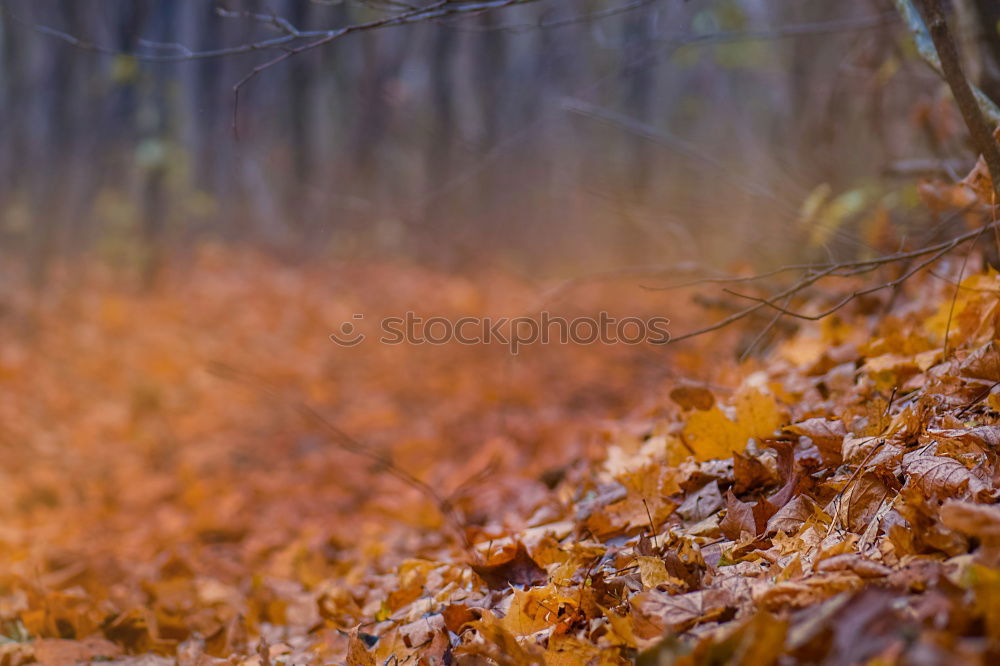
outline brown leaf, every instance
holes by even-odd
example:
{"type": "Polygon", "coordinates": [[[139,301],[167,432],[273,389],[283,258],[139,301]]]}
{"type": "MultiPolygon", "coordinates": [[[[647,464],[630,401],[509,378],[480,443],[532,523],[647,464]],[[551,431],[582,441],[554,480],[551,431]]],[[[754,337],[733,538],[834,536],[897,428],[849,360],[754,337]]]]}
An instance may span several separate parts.
{"type": "Polygon", "coordinates": [[[441,613],[444,620],[445,626],[449,631],[455,634],[459,634],[465,624],[476,619],[476,615],[467,605],[459,603],[456,603],[445,606],[441,613]]]}
{"type": "Polygon", "coordinates": [[[935,496],[940,499],[972,497],[984,502],[993,495],[985,482],[971,473],[964,465],[952,458],[941,456],[920,456],[904,464],[904,471],[908,477],[908,482],[928,496],[935,496]]]}
{"type": "Polygon", "coordinates": [[[856,553],[844,553],[821,560],[816,564],[815,571],[822,572],[847,571],[855,574],[863,578],[878,578],[890,575],[892,570],[881,564],[856,553]]]}
{"type": "Polygon", "coordinates": [[[733,491],[738,494],[742,494],[752,490],[772,484],[775,480],[774,473],[756,457],[735,453],[733,459],[734,468],[733,475],[734,480],[733,491]]]}
{"type": "Polygon", "coordinates": [[[348,632],[348,648],[346,662],[348,666],[375,666],[375,661],[374,657],[369,651],[363,640],[359,636],[359,628],[355,627],[348,632]]]}
{"type": "Polygon", "coordinates": [[[773,611],[790,608],[801,608],[815,604],[844,591],[857,588],[862,584],[862,579],[853,573],[841,572],[820,573],[801,581],[787,581],[763,585],[755,589],[754,600],[760,607],[773,611]]]}
{"type": "Polygon", "coordinates": [[[714,395],[705,387],[693,384],[683,384],[671,390],[669,395],[672,400],[684,409],[696,409],[704,411],[711,409],[715,402],[714,395]]]}
{"type": "Polygon", "coordinates": [[[943,526],[940,520],[940,506],[916,486],[907,484],[901,490],[894,510],[887,513],[888,534],[898,552],[907,554],[940,551],[950,556],[968,552],[968,541],[966,537],[943,526]],[[892,516],[897,512],[899,520],[892,516]]]}
{"type": "Polygon", "coordinates": [[[846,429],[842,421],[830,420],[825,418],[817,417],[787,426],[785,430],[791,433],[807,437],[816,445],[826,463],[831,466],[840,465],[842,458],[842,444],[846,434],[846,429]]]}
{"type": "Polygon", "coordinates": [[[492,589],[504,589],[511,585],[522,586],[531,586],[544,584],[547,579],[547,572],[533,560],[522,543],[519,541],[514,544],[506,547],[484,564],[473,564],[470,568],[492,589]]]}
{"type": "Polygon", "coordinates": [[[818,508],[813,501],[804,495],[797,495],[768,519],[766,533],[770,535],[780,532],[787,534],[793,534],[797,532],[804,522],[816,514],[818,508]]]}
{"type": "Polygon", "coordinates": [[[975,537],[979,543],[979,547],[976,551],[976,558],[981,563],[994,568],[1000,565],[1000,506],[948,500],[940,509],[940,520],[945,527],[971,537],[975,537]]]}
{"type": "Polygon", "coordinates": [[[653,541],[648,534],[643,533],[640,537],[634,549],[636,554],[642,556],[658,556],[657,550],[654,545],[653,541]]]}
{"type": "Polygon", "coordinates": [[[779,506],[773,503],[766,498],[762,498],[752,506],[752,511],[754,516],[755,528],[755,534],[759,535],[763,534],[770,518],[778,512],[779,506]]]}
{"type": "Polygon", "coordinates": [[[487,658],[501,666],[516,666],[531,664],[546,665],[540,646],[529,642],[521,643],[511,632],[507,631],[493,614],[487,613],[480,619],[470,625],[481,635],[485,643],[471,643],[462,645],[454,651],[459,663],[483,663],[483,657],[487,658]],[[477,660],[465,660],[464,657],[473,657],[477,660]]]}
{"type": "Polygon", "coordinates": [[[701,622],[711,621],[719,617],[734,603],[728,591],[723,588],[707,591],[699,591],[677,595],[672,595],[656,590],[649,590],[632,597],[631,604],[638,634],[646,638],[662,634],[666,630],[681,633],[701,622]]]}
{"type": "Polygon", "coordinates": [[[1000,505],[985,505],[960,501],[950,500],[941,505],[940,514],[942,523],[947,527],[971,536],[979,537],[1000,538],[1000,505]]]}
{"type": "Polygon", "coordinates": [[[712,481],[696,492],[688,495],[683,503],[676,509],[676,513],[685,520],[693,523],[702,520],[720,509],[723,504],[723,499],[716,481],[712,481]]]}
{"type": "Polygon", "coordinates": [[[845,525],[851,532],[861,533],[875,516],[882,503],[888,494],[888,489],[874,473],[868,472],[857,478],[844,489],[837,504],[836,515],[841,524],[845,525]]]}
{"type": "Polygon", "coordinates": [[[960,366],[960,371],[963,376],[994,382],[1000,382],[1000,350],[995,343],[991,341],[973,352],[960,366]]]}
{"type": "Polygon", "coordinates": [[[766,514],[768,518],[779,508],[785,505],[792,497],[798,480],[796,475],[793,448],[788,442],[776,441],[771,444],[778,454],[778,466],[784,485],[767,499],[767,503],[775,508],[766,514]]]}
{"type": "Polygon", "coordinates": [[[940,442],[949,441],[967,447],[971,445],[990,450],[1000,450],[1000,425],[985,425],[966,429],[942,429],[938,430],[930,429],[926,431],[928,436],[940,442]]]}
{"type": "Polygon", "coordinates": [[[436,614],[423,617],[398,628],[398,632],[404,643],[409,648],[413,648],[425,645],[431,642],[435,635],[440,634],[445,627],[445,620],[441,614],[436,614]]]}
{"type": "Polygon", "coordinates": [[[733,541],[739,541],[744,533],[748,533],[752,536],[757,536],[757,530],[752,505],[737,499],[730,489],[726,494],[726,515],[718,525],[725,537],[733,541]]]}

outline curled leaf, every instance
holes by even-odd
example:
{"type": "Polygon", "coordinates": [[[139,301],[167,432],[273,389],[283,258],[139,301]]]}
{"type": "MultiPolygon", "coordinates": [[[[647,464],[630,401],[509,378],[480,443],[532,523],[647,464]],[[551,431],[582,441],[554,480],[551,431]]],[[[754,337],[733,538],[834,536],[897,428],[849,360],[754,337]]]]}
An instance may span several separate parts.
{"type": "Polygon", "coordinates": [[[529,586],[545,584],[547,577],[546,571],[533,560],[522,543],[518,541],[513,545],[505,548],[484,564],[473,564],[470,568],[492,589],[504,589],[511,585],[520,586],[529,586]]]}
{"type": "Polygon", "coordinates": [[[841,450],[846,433],[846,429],[842,421],[832,420],[824,418],[813,418],[787,426],[783,429],[793,434],[807,437],[816,445],[827,465],[839,465],[842,459],[841,450]]]}

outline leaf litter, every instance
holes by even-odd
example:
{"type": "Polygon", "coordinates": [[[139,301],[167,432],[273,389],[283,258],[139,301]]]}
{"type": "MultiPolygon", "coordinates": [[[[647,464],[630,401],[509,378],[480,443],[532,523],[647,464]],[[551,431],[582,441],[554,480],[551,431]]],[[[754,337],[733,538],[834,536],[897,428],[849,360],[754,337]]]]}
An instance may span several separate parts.
{"type": "MultiPolygon", "coordinates": [[[[734,339],[722,336],[673,353],[668,371],[643,374],[662,351],[569,349],[529,351],[513,368],[506,355],[453,347],[419,352],[378,346],[361,361],[314,333],[333,328],[324,301],[329,276],[287,271],[262,259],[222,251],[202,257],[193,277],[152,296],[129,295],[101,280],[50,298],[41,308],[3,323],[38,327],[29,343],[10,337],[0,354],[0,434],[4,441],[0,584],[0,662],[159,664],[564,664],[995,663],[1000,653],[1000,525],[997,455],[1000,436],[999,276],[989,271],[966,278],[950,326],[942,321],[954,294],[949,285],[920,277],[878,315],[859,307],[793,333],[759,360],[723,362],[734,339]],[[387,460],[351,458],[280,404],[303,399],[387,460]],[[269,392],[223,380],[206,370],[208,360],[251,368],[269,392]],[[443,501],[386,473],[386,464],[425,481],[443,501]],[[499,371],[515,374],[505,384],[485,381],[499,371]]],[[[399,268],[362,269],[367,290],[398,297],[434,293],[435,307],[459,313],[495,307],[476,285],[427,273],[400,280],[399,268]]],[[[524,294],[523,285],[508,284],[496,294],[524,294]]]]}

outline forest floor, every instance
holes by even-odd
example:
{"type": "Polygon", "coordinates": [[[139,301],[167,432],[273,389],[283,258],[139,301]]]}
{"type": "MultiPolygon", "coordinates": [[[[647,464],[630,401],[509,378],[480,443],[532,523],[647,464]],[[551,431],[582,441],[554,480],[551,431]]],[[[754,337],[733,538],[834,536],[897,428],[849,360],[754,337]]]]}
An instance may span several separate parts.
{"type": "Polygon", "coordinates": [[[1000,349],[994,345],[1000,313],[1000,276],[976,272],[960,289],[933,276],[921,277],[789,334],[763,356],[738,363],[736,354],[768,321],[675,345],[532,345],[513,356],[504,345],[385,345],[371,339],[355,347],[336,346],[327,336],[362,312],[365,325],[414,309],[426,316],[519,316],[547,306],[568,315],[608,309],[633,316],[667,316],[678,334],[706,317],[684,294],[643,291],[635,283],[585,285],[546,304],[535,285],[497,272],[476,281],[398,265],[294,269],[251,253],[209,249],[150,293],[115,285],[114,276],[95,270],[56,282],[40,301],[12,291],[0,315],[0,663],[243,664],[575,664],[992,663],[1000,656],[1000,474],[1000,349]]]}

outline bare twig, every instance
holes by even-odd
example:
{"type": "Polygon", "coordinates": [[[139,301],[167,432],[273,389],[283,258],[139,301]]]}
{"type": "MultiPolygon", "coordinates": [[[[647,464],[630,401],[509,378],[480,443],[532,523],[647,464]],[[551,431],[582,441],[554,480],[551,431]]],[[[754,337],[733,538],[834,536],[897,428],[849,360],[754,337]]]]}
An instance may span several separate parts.
{"type": "MultiPolygon", "coordinates": [[[[178,62],[218,58],[257,52],[287,49],[299,53],[323,46],[347,34],[464,15],[474,15],[516,5],[533,3],[541,0],[484,0],[468,2],[456,2],[452,0],[440,0],[422,7],[408,7],[404,10],[375,20],[342,27],[316,30],[302,30],[281,17],[269,14],[234,12],[224,12],[223,16],[245,16],[277,28],[282,34],[277,37],[232,46],[203,50],[193,50],[178,44],[165,44],[143,40],[140,45],[155,51],[172,50],[176,53],[150,53],[139,51],[124,51],[100,45],[50,26],[35,23],[20,16],[11,10],[6,2],[0,5],[0,12],[14,21],[44,35],[60,40],[77,48],[105,55],[122,55],[149,62],[178,62]]],[[[267,66],[272,66],[286,58],[273,58],[267,66]]]]}
{"type": "Polygon", "coordinates": [[[725,289],[731,295],[751,300],[754,304],[740,310],[710,325],[682,335],[672,337],[671,342],[676,342],[721,329],[754,314],[762,308],[769,307],[785,315],[804,320],[819,320],[832,314],[857,298],[880,290],[897,286],[969,240],[979,237],[985,230],[995,228],[1000,222],[992,222],[984,226],[957,236],[949,240],[909,252],[898,253],[871,260],[826,264],[823,268],[811,271],[797,282],[768,298],[762,298],[725,289]],[[839,277],[869,271],[886,264],[923,257],[927,257],[893,280],[850,292],[831,307],[817,314],[809,315],[791,310],[780,304],[783,300],[797,295],[826,277],[839,277]]]}
{"type": "MultiPolygon", "coordinates": [[[[848,277],[869,272],[883,265],[921,257],[948,246],[956,239],[952,239],[910,251],[900,252],[868,259],[840,262],[790,264],[764,272],[748,276],[718,276],[699,278],[694,280],[658,287],[643,286],[648,291],[659,291],[674,290],[706,284],[735,284],[759,281],[786,273],[798,271],[807,271],[807,274],[833,267],[835,271],[829,275],[836,277],[848,277]]],[[[973,209],[967,206],[942,219],[942,224],[949,223],[973,209]]],[[[973,237],[978,233],[978,229],[959,237],[960,243],[973,237]]]]}
{"type": "MultiPolygon", "coordinates": [[[[783,314],[799,319],[810,321],[815,321],[827,317],[857,298],[880,290],[897,286],[924,268],[932,264],[947,254],[954,247],[949,247],[934,254],[929,258],[917,264],[905,272],[899,277],[894,280],[851,292],[842,297],[835,305],[817,314],[809,315],[790,310],[785,307],[775,303],[776,298],[769,299],[736,292],[727,288],[725,292],[738,297],[754,301],[772,308],[783,314]]],[[[783,292],[782,296],[792,295],[799,292],[794,290],[790,295],[783,292]]]]}
{"type": "Polygon", "coordinates": [[[449,28],[453,28],[463,32],[485,33],[490,32],[508,32],[516,34],[532,30],[542,29],[549,30],[596,21],[620,15],[654,4],[661,0],[634,0],[620,5],[582,13],[566,18],[546,21],[541,18],[535,23],[512,23],[493,25],[457,25],[453,23],[445,23],[449,28]]]}
{"type": "MultiPolygon", "coordinates": [[[[739,359],[741,362],[748,358],[755,348],[764,340],[768,333],[776,327],[784,314],[780,309],[774,313],[772,318],[767,324],[754,338],[748,346],[742,352],[739,359]]],[[[786,308],[791,298],[791,295],[784,300],[782,306],[786,308]]]]}

